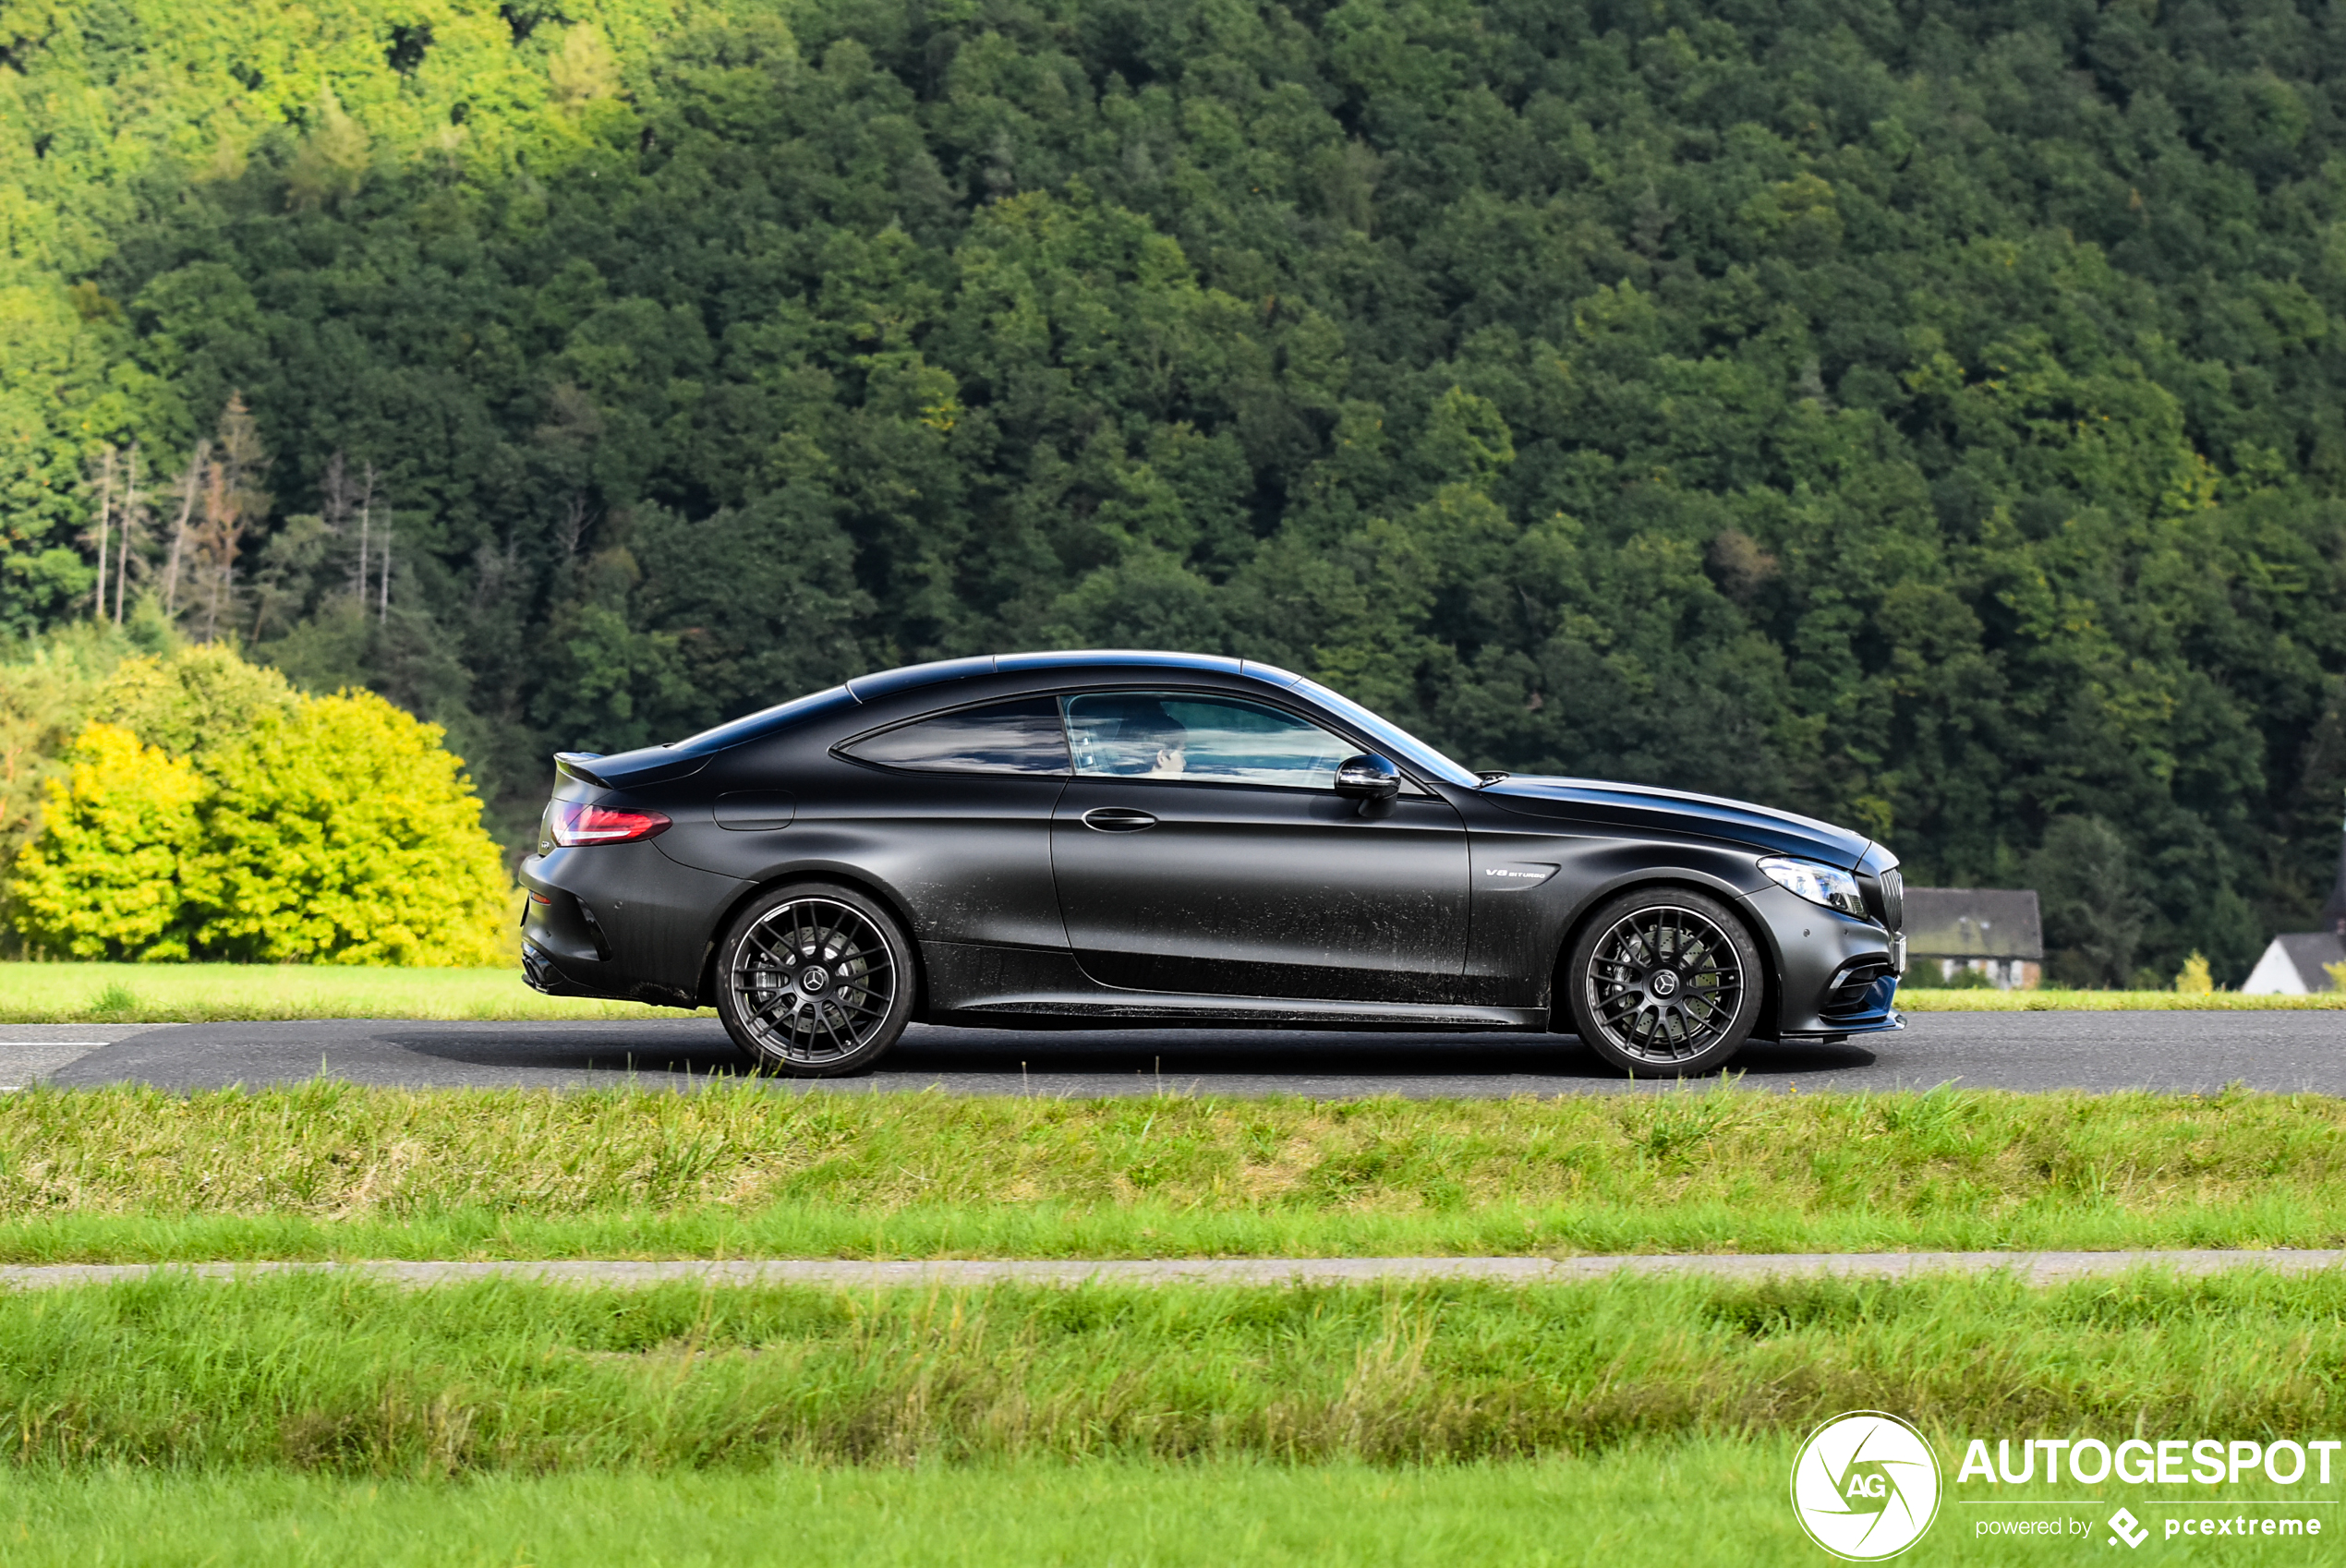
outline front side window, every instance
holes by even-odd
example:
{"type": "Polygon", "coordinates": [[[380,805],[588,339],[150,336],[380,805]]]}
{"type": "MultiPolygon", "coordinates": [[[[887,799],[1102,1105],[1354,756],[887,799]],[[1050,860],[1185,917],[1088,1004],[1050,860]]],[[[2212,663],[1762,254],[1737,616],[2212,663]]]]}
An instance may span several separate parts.
{"type": "Polygon", "coordinates": [[[1069,772],[1068,750],[1056,698],[1023,698],[966,709],[910,722],[858,740],[840,748],[843,754],[861,760],[910,770],[975,774],[1065,775],[1069,772]]]}
{"type": "Polygon", "coordinates": [[[1141,692],[1090,693],[1066,699],[1068,733],[1078,775],[1184,779],[1332,789],[1338,763],[1358,749],[1300,718],[1272,707],[1242,700],[1189,694],[1141,692]]]}

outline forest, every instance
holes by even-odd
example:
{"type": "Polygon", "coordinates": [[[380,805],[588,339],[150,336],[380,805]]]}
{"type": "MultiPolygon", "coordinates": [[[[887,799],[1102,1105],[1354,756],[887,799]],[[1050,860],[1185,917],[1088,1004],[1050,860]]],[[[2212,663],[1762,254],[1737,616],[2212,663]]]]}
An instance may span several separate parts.
{"type": "Polygon", "coordinates": [[[510,850],[523,843],[559,746],[605,752],[668,739],[876,667],[972,652],[1065,645],[1169,646],[1240,654],[1313,673],[1480,767],[1604,776],[1747,797],[1851,823],[1888,841],[1917,884],[2038,887],[2063,980],[2163,983],[2194,949],[2235,984],[2272,931],[2306,928],[2334,874],[2346,801],[2346,12],[2283,0],[5,0],[0,31],[0,629],[27,648],[94,619],[139,644],[228,642],[316,694],[363,686],[449,731],[510,850]]]}

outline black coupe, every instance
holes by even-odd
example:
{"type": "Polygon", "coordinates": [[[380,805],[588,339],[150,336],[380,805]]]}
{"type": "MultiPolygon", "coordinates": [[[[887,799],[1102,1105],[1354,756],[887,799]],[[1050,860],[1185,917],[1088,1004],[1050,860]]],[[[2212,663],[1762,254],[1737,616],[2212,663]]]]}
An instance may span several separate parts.
{"type": "Polygon", "coordinates": [[[1831,825],[1750,804],[1639,786],[1472,772],[1322,684],[1251,660],[1159,653],[1060,652],[953,659],[865,676],[673,743],[612,755],[564,753],[536,854],[524,861],[526,973],[540,991],[717,1008],[734,1042],[762,1069],[805,1077],[867,1068],[914,1019],[966,1025],[1281,1025],[1430,1030],[1568,1030],[1615,1067],[1643,1076],[1713,1070],[1751,1038],[1826,1040],[1903,1027],[1892,1006],[1904,959],[1898,862],[1881,845],[1831,825]]]}

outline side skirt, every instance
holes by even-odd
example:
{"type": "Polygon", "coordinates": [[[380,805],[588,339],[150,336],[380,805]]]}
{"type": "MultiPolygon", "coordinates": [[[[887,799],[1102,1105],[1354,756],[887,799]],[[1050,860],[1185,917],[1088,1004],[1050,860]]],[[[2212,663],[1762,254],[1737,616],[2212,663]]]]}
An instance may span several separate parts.
{"type": "Polygon", "coordinates": [[[1543,1031],[1549,1015],[1545,1007],[1504,1007],[1460,1000],[1335,1000],[1311,996],[1226,995],[1180,989],[1108,986],[1084,972],[1072,951],[926,942],[922,948],[927,988],[925,1021],[971,1027],[1084,1028],[1209,1025],[1269,1027],[1300,1025],[1336,1029],[1543,1031]]]}
{"type": "Polygon", "coordinates": [[[931,1011],[929,1022],[980,1028],[1151,1028],[1206,1026],[1279,1027],[1397,1031],[1545,1031],[1546,1009],[1490,1008],[1135,993],[1111,1001],[1048,994],[1004,997],[977,1006],[931,1011]]]}

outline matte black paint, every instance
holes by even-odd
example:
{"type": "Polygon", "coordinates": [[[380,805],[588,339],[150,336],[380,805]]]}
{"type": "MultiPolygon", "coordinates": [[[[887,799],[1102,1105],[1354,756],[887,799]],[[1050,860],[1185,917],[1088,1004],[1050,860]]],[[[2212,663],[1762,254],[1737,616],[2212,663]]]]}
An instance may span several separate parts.
{"type": "Polygon", "coordinates": [[[1052,862],[1069,941],[1092,979],[1122,989],[1300,997],[1435,1002],[1458,1000],[1469,931],[1467,837],[1457,810],[1437,798],[1404,799],[1372,806],[1326,791],[1144,778],[1078,778],[1068,783],[1057,808],[1051,838],[1052,862]],[[1086,816],[1121,809],[1155,818],[1143,831],[1110,831],[1086,816]]]}
{"type": "Polygon", "coordinates": [[[1285,708],[1378,755],[1385,748],[1289,673],[1232,659],[1168,654],[1064,653],[973,658],[877,673],[668,746],[571,762],[555,796],[664,812],[672,826],[647,842],[542,850],[523,862],[527,970],[540,988],[691,1006],[710,1000],[709,955],[733,911],[762,889],[793,879],[834,879],[860,887],[899,912],[919,952],[922,1017],[1003,1024],[1254,1020],[1360,1027],[1545,1029],[1557,957],[1590,909],[1625,887],[1671,882],[1711,892],[1746,914],[1772,971],[1762,1037],[1836,1036],[1897,1028],[1893,977],[1873,988],[1863,1009],[1824,1017],[1820,1005],[1849,964],[1891,961],[1891,930],[1797,899],[1756,868],[1771,853],[1812,858],[1856,873],[1878,917],[1894,856],[1847,829],[1744,802],[1589,780],[1513,778],[1472,788],[1397,757],[1403,791],[1387,802],[1319,790],[1177,778],[919,773],[848,755],[847,747],[901,723],[1008,698],[1131,688],[1227,694],[1285,708]]]}

